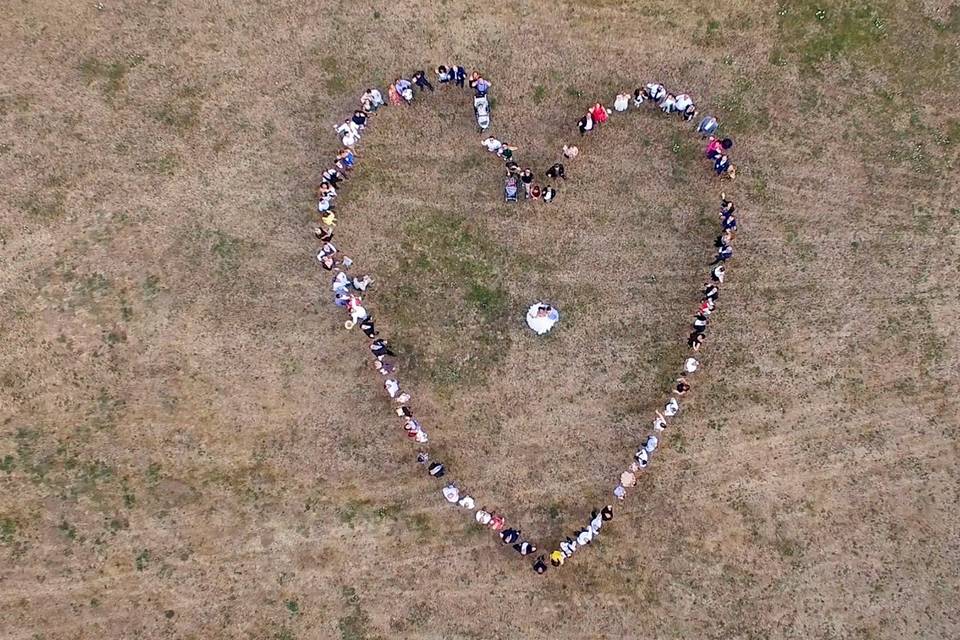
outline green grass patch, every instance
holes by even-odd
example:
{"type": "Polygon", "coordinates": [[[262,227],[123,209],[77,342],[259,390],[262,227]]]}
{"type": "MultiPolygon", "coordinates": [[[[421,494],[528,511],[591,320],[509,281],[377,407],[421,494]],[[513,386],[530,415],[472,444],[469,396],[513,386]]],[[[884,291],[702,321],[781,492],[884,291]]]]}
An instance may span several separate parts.
{"type": "Polygon", "coordinates": [[[536,85],[533,92],[532,99],[535,105],[539,105],[543,103],[546,97],[547,93],[546,87],[543,85],[536,85]]]}

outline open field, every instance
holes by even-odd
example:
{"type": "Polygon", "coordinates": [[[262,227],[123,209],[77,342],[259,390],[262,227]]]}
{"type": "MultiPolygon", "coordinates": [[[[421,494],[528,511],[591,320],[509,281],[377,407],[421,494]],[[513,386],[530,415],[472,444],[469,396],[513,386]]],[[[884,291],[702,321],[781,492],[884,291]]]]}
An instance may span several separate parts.
{"type": "MultiPolygon", "coordinates": [[[[3,640],[98,638],[384,639],[389,638],[931,638],[960,638],[960,338],[957,331],[960,224],[960,7],[936,0],[729,2],[701,11],[679,2],[351,3],[12,0],[0,5],[0,623],[3,640]],[[454,59],[493,80],[493,133],[519,146],[521,162],[548,167],[589,103],[654,79],[692,94],[736,140],[737,250],[703,356],[704,368],[655,462],[592,548],[542,578],[444,502],[399,432],[357,332],[344,331],[314,257],[312,183],[338,149],[332,126],[349,114],[364,87],[454,59]]],[[[585,140],[556,204],[505,206],[498,163],[478,145],[467,94],[445,89],[407,108],[377,113],[362,141],[360,166],[341,191],[336,244],[376,279],[369,300],[380,329],[402,352],[401,371],[440,455],[463,485],[520,521],[542,543],[557,539],[603,502],[684,355],[683,335],[709,260],[718,191],[686,126],[648,111],[621,115],[585,140]],[[547,339],[535,339],[521,322],[526,306],[539,297],[555,301],[564,319],[547,339]]]]}

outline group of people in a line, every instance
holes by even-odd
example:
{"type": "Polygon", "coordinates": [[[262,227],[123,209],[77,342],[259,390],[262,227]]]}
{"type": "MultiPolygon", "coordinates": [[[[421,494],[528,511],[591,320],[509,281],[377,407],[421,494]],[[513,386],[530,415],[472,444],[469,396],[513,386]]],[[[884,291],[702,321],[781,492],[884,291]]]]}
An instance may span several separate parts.
{"type": "MultiPolygon", "coordinates": [[[[448,478],[449,470],[442,462],[431,459],[427,446],[429,437],[410,407],[411,394],[402,388],[397,375],[397,357],[386,339],[379,336],[373,317],[364,306],[362,296],[373,283],[372,277],[351,275],[352,260],[340,253],[333,243],[337,221],[334,205],[339,186],[347,180],[359,160],[356,146],[368,126],[370,117],[385,104],[400,105],[414,101],[416,92],[436,90],[421,69],[388,85],[386,102],[378,88],[369,88],[361,95],[359,109],[335,129],[343,145],[332,165],[323,171],[316,190],[320,223],[313,232],[321,244],[316,256],[322,267],[333,274],[331,284],[334,304],[344,308],[349,318],[343,325],[349,329],[357,325],[367,338],[375,370],[382,376],[384,388],[407,437],[420,446],[416,459],[433,479],[447,478],[440,492],[447,502],[471,512],[477,524],[490,529],[523,557],[537,553],[537,545],[523,537],[520,526],[509,523],[505,514],[483,506],[477,509],[477,499],[448,478]]],[[[680,410],[679,399],[691,389],[689,379],[700,367],[699,361],[692,355],[686,359],[662,410],[657,410],[651,428],[634,455],[633,462],[621,474],[613,492],[620,501],[637,482],[637,474],[647,468],[665,430],[680,410]]],[[[695,353],[702,346],[711,314],[715,311],[725,273],[725,264],[733,255],[731,243],[737,229],[735,205],[722,194],[720,212],[721,232],[715,243],[717,252],[694,319],[688,344],[695,353]]],[[[555,549],[537,556],[532,566],[539,575],[564,564],[577,550],[592,543],[604,524],[613,518],[613,507],[609,505],[593,511],[587,525],[561,541],[555,549]]],[[[688,94],[673,95],[660,84],[650,83],[632,93],[618,93],[613,104],[617,113],[650,102],[666,113],[678,114],[687,122],[698,113],[688,94]]],[[[538,186],[531,168],[520,168],[515,158],[516,148],[490,136],[480,143],[505,161],[507,173],[520,180],[527,198],[553,201],[557,191],[552,185],[538,186]]],[[[734,145],[728,138],[720,139],[714,135],[720,125],[713,116],[702,119],[695,130],[708,139],[706,156],[714,162],[717,175],[734,174],[726,153],[734,145]],[[723,171],[716,169],[722,158],[723,171]]],[[[451,84],[464,89],[468,79],[475,98],[486,97],[491,85],[478,71],[468,75],[461,65],[439,65],[435,70],[438,84],[451,84]]],[[[612,112],[597,101],[577,125],[582,135],[607,121],[612,112]]],[[[556,162],[544,174],[551,180],[567,179],[564,163],[556,162]]],[[[581,151],[574,145],[563,145],[563,159],[576,159],[581,151]]]]}

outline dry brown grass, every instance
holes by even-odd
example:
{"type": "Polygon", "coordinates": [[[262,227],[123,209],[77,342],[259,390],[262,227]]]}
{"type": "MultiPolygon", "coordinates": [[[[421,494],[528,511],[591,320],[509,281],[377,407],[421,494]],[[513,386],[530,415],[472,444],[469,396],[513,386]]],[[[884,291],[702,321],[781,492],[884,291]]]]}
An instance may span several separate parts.
{"type": "MultiPolygon", "coordinates": [[[[431,4],[173,3],[16,3],[0,7],[0,176],[0,299],[0,634],[5,638],[679,638],[946,638],[960,636],[958,518],[957,283],[957,45],[960,11],[932,3],[727,3],[707,16],[679,3],[431,4]],[[312,258],[310,182],[336,150],[331,130],[364,87],[445,58],[480,66],[495,84],[494,131],[521,147],[523,160],[543,169],[552,160],[587,101],[652,78],[686,88],[736,135],[742,233],[697,387],[650,473],[597,543],[562,571],[539,578],[441,501],[391,419],[358,334],[345,334],[312,258]]],[[[464,485],[519,519],[541,541],[553,540],[603,499],[674,370],[686,317],[708,260],[716,186],[686,149],[678,123],[635,113],[589,138],[555,207],[504,206],[497,165],[476,143],[467,97],[443,91],[411,109],[377,114],[355,177],[343,190],[338,243],[378,280],[372,296],[379,325],[403,347],[405,371],[438,448],[464,485]],[[565,314],[559,332],[537,341],[520,325],[524,307],[540,296],[556,301],[565,314]]]]}

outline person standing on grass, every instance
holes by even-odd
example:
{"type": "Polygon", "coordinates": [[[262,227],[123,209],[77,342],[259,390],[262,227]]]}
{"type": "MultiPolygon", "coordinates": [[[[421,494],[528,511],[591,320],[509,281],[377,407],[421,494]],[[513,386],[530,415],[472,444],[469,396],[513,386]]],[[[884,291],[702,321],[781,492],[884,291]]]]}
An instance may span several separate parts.
{"type": "Polygon", "coordinates": [[[722,284],[724,280],[725,274],[725,268],[722,264],[718,264],[711,272],[711,279],[715,282],[722,284]]]}
{"type": "Polygon", "coordinates": [[[644,88],[643,93],[644,97],[649,100],[658,105],[663,100],[666,95],[666,89],[662,84],[656,83],[648,83],[644,88]]]}
{"type": "Polygon", "coordinates": [[[699,332],[693,331],[688,339],[688,345],[694,352],[698,351],[705,339],[704,334],[699,332]]]}
{"type": "Polygon", "coordinates": [[[655,435],[649,434],[642,448],[649,454],[651,454],[657,449],[659,441],[655,435]]]}
{"type": "Polygon", "coordinates": [[[465,87],[466,73],[464,67],[458,65],[451,67],[451,71],[453,78],[453,80],[458,87],[463,88],[465,87]]]}
{"type": "Polygon", "coordinates": [[[591,113],[586,113],[578,122],[578,128],[582,136],[593,129],[594,123],[591,113]]]}
{"type": "Polygon", "coordinates": [[[513,548],[523,556],[525,556],[535,552],[537,550],[536,546],[529,542],[523,541],[524,542],[517,543],[513,545],[513,548]]]}
{"type": "Polygon", "coordinates": [[[593,510],[591,515],[590,528],[594,535],[598,535],[602,526],[603,522],[603,518],[597,510],[593,510]]]}
{"type": "Polygon", "coordinates": [[[735,215],[729,214],[722,219],[722,226],[727,235],[730,240],[733,236],[737,229],[737,221],[735,215]]]}
{"type": "Polygon", "coordinates": [[[504,544],[508,544],[512,545],[514,543],[519,539],[520,535],[520,531],[512,528],[504,529],[500,534],[501,539],[504,544]]]}
{"type": "Polygon", "coordinates": [[[562,149],[562,153],[564,157],[568,159],[572,159],[576,158],[579,154],[579,147],[572,145],[568,145],[564,144],[562,149]]]}
{"type": "Polygon", "coordinates": [[[711,116],[706,116],[701,120],[696,129],[697,133],[702,136],[712,136],[717,131],[719,124],[715,117],[711,116]]]}
{"type": "Polygon", "coordinates": [[[619,93],[616,97],[614,103],[614,110],[618,112],[623,112],[627,110],[629,106],[630,99],[630,95],[626,93],[619,93]]]}
{"type": "Polygon", "coordinates": [[[733,248],[728,245],[723,245],[719,250],[713,262],[711,262],[709,266],[715,265],[725,261],[732,258],[733,252],[733,248]]]}
{"type": "Polygon", "coordinates": [[[413,75],[412,79],[414,83],[421,91],[429,89],[429,91],[433,92],[434,88],[427,78],[423,70],[417,70],[413,75]]]}
{"type": "Polygon", "coordinates": [[[734,167],[731,165],[729,157],[725,154],[721,154],[715,158],[714,165],[714,170],[717,176],[722,178],[726,175],[730,175],[732,177],[735,173],[734,167]]]}
{"type": "Polygon", "coordinates": [[[538,574],[544,574],[548,569],[547,565],[544,561],[544,555],[542,555],[537,558],[535,562],[532,566],[534,571],[538,574]]]}
{"type": "Polygon", "coordinates": [[[551,166],[546,172],[546,176],[550,178],[557,179],[565,179],[565,169],[563,164],[558,162],[551,166]]]}
{"type": "Polygon", "coordinates": [[[459,491],[455,485],[449,484],[442,489],[442,493],[445,498],[448,502],[452,504],[458,502],[459,498],[459,491]]]}
{"type": "Polygon", "coordinates": [[[364,110],[356,110],[350,120],[356,125],[359,130],[363,130],[366,124],[368,116],[367,112],[364,110]]]}
{"type": "Polygon", "coordinates": [[[396,357],[396,355],[389,347],[386,340],[380,339],[379,338],[372,341],[370,345],[370,349],[372,353],[378,360],[382,360],[386,356],[396,357]]]}
{"type": "Polygon", "coordinates": [[[713,136],[708,139],[708,144],[705,152],[707,158],[714,160],[733,147],[734,143],[730,138],[719,139],[713,136]]]}
{"type": "Polygon", "coordinates": [[[693,326],[693,331],[700,333],[704,333],[707,327],[708,323],[708,319],[706,315],[701,314],[697,314],[694,319],[693,326]]]}
{"type": "Polygon", "coordinates": [[[375,329],[374,321],[372,316],[368,315],[360,324],[360,328],[363,333],[371,340],[375,338],[378,333],[375,329]]]}
{"type": "Polygon", "coordinates": [[[533,171],[529,168],[524,168],[520,173],[520,180],[524,186],[525,194],[526,198],[530,198],[531,194],[531,187],[533,183],[534,176],[533,171]]]}
{"type": "Polygon", "coordinates": [[[396,83],[388,85],[388,101],[391,106],[399,106],[403,104],[403,101],[398,90],[396,88],[396,83]]]}
{"type": "Polygon", "coordinates": [[[562,566],[565,560],[565,556],[562,552],[558,550],[554,550],[550,555],[550,562],[554,567],[558,567],[562,566]]]}
{"type": "Polygon", "coordinates": [[[678,413],[680,408],[677,399],[671,397],[665,406],[664,411],[664,415],[667,417],[673,417],[678,413]]]}
{"type": "Polygon", "coordinates": [[[434,70],[437,76],[437,80],[439,84],[445,84],[450,82],[453,78],[452,70],[448,70],[448,68],[444,65],[440,65],[434,70]]]}
{"type": "Polygon", "coordinates": [[[682,116],[685,121],[689,121],[695,116],[696,112],[694,103],[691,97],[687,94],[683,93],[676,96],[674,108],[682,116]]]}
{"type": "Polygon", "coordinates": [[[490,136],[485,139],[481,141],[481,145],[485,147],[489,152],[498,154],[503,145],[502,141],[492,136],[490,136]]]}
{"type": "Polygon", "coordinates": [[[343,171],[348,171],[354,169],[356,158],[355,151],[345,148],[338,153],[336,162],[337,168],[343,171]]]}
{"type": "Polygon", "coordinates": [[[608,111],[599,101],[592,106],[589,112],[593,120],[597,124],[605,124],[608,120],[608,111]]]}
{"type": "Polygon", "coordinates": [[[663,112],[667,114],[670,114],[676,111],[676,98],[672,93],[668,93],[660,103],[660,107],[663,112]]]}
{"type": "Polygon", "coordinates": [[[641,447],[635,454],[635,459],[638,470],[644,469],[648,466],[649,462],[649,454],[645,449],[641,447]]]}

